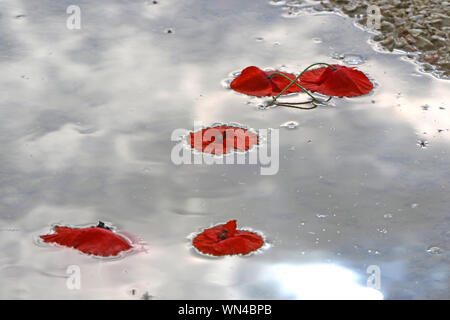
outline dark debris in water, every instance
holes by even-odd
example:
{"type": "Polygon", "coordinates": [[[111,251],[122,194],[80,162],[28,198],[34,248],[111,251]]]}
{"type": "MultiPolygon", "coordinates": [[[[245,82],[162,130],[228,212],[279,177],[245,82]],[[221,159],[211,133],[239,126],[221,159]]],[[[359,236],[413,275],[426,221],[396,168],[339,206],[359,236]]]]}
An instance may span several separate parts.
{"type": "Polygon", "coordinates": [[[154,297],[147,292],[146,292],[141,296],[141,300],[152,300],[154,297]]]}
{"type": "Polygon", "coordinates": [[[428,141],[423,139],[419,139],[417,143],[418,146],[422,148],[427,148],[429,144],[429,142],[428,141]]]}

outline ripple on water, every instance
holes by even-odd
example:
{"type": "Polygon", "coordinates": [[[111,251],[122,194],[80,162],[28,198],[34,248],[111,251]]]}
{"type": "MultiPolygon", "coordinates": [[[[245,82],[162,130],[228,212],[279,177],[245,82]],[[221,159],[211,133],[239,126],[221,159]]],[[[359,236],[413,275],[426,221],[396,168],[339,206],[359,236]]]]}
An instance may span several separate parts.
{"type": "Polygon", "coordinates": [[[268,2],[270,3],[269,4],[276,6],[278,6],[285,5],[286,3],[286,1],[284,0],[272,0],[268,2]]]}
{"type": "Polygon", "coordinates": [[[361,55],[355,54],[345,54],[343,60],[344,63],[348,65],[360,65],[364,63],[365,61],[365,60],[361,55]]]}
{"type": "Polygon", "coordinates": [[[362,55],[356,54],[346,54],[335,52],[334,52],[330,55],[332,59],[338,60],[342,60],[345,64],[350,65],[359,65],[364,64],[366,60],[362,55]]]}
{"type": "Polygon", "coordinates": [[[295,121],[288,121],[280,125],[280,127],[288,129],[296,129],[299,125],[299,123],[295,121]]]}
{"type": "Polygon", "coordinates": [[[276,107],[276,105],[272,105],[271,107],[268,107],[269,102],[273,101],[272,100],[272,98],[268,97],[251,97],[247,102],[248,105],[254,106],[259,110],[265,110],[269,108],[276,107]]]}
{"type": "Polygon", "coordinates": [[[430,246],[426,251],[427,253],[435,255],[441,254],[445,251],[441,248],[436,246],[430,246]]]}

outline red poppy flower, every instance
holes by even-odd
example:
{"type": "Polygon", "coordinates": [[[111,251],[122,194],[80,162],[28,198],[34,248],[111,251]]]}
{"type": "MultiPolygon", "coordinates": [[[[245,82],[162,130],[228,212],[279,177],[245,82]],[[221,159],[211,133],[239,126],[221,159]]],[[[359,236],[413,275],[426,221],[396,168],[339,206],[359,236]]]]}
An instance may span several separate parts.
{"type": "Polygon", "coordinates": [[[74,248],[84,253],[103,257],[116,256],[121,252],[126,251],[132,248],[131,244],[124,238],[117,234],[100,222],[98,226],[94,227],[80,228],[75,228],[60,226],[56,226],[54,229],[55,233],[40,236],[46,243],[56,243],[63,246],[74,248]]]}
{"type": "Polygon", "coordinates": [[[358,96],[369,93],[373,89],[373,85],[364,73],[356,69],[338,65],[333,65],[336,69],[334,70],[330,67],[322,67],[306,71],[300,78],[300,84],[306,89],[314,92],[318,92],[329,96],[350,97],[358,96]]]}
{"type": "Polygon", "coordinates": [[[231,220],[225,224],[216,226],[205,230],[194,238],[193,244],[196,249],[202,253],[217,256],[242,254],[245,255],[250,253],[260,248],[264,245],[264,241],[261,236],[253,232],[242,230],[237,230],[236,220],[231,220]]]}
{"type": "Polygon", "coordinates": [[[225,125],[221,125],[203,129],[189,134],[188,141],[192,147],[201,152],[219,155],[226,154],[233,150],[243,151],[247,151],[253,146],[258,144],[258,136],[247,129],[225,125]]]}
{"type": "MultiPolygon", "coordinates": [[[[232,81],[230,85],[231,89],[248,95],[260,97],[265,96],[277,96],[283,89],[289,85],[290,81],[279,75],[275,75],[269,78],[270,75],[274,73],[281,73],[292,80],[296,79],[295,75],[278,71],[264,71],[254,66],[251,66],[244,69],[239,76],[232,81]]],[[[296,92],[300,92],[302,90],[297,86],[292,84],[283,94],[283,95],[296,92]]]]}

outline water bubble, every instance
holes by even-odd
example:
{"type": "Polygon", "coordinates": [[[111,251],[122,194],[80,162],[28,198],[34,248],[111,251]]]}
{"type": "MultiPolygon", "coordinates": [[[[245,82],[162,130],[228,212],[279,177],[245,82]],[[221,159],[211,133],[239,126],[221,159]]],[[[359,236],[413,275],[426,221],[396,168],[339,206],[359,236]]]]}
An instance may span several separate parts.
{"type": "Polygon", "coordinates": [[[312,41],[317,44],[322,43],[322,39],[320,38],[313,38],[312,41]]]}
{"type": "Polygon", "coordinates": [[[435,246],[433,246],[429,247],[426,251],[428,252],[426,253],[433,254],[441,254],[445,251],[439,247],[435,246]]]}
{"type": "Polygon", "coordinates": [[[386,234],[388,233],[388,230],[385,228],[377,228],[377,231],[381,233],[386,234]]]}
{"type": "Polygon", "coordinates": [[[280,127],[281,127],[289,129],[296,129],[299,125],[299,123],[295,121],[290,121],[286,122],[280,125],[280,127]]]}
{"type": "Polygon", "coordinates": [[[349,65],[359,65],[364,63],[365,61],[363,57],[359,55],[355,54],[345,54],[343,59],[344,63],[348,64],[349,65]]]}
{"type": "Polygon", "coordinates": [[[337,52],[331,54],[331,58],[338,60],[342,60],[346,57],[345,56],[344,54],[336,53],[337,52]]]}
{"type": "Polygon", "coordinates": [[[150,174],[151,173],[151,169],[149,168],[144,168],[143,171],[144,174],[150,174]]]}
{"type": "Polygon", "coordinates": [[[262,37],[256,37],[255,40],[259,42],[264,41],[264,38],[262,37]]]}
{"type": "Polygon", "coordinates": [[[390,219],[394,216],[392,214],[388,213],[383,216],[385,219],[390,219]]]}
{"type": "Polygon", "coordinates": [[[413,203],[412,205],[411,203],[411,208],[413,209],[418,207],[418,204],[417,203],[413,203]]]}
{"type": "Polygon", "coordinates": [[[327,216],[329,215],[322,214],[316,214],[316,217],[321,219],[329,217],[327,216]]]}
{"type": "Polygon", "coordinates": [[[368,249],[367,252],[368,254],[373,255],[380,255],[380,251],[375,249],[368,249]]]}

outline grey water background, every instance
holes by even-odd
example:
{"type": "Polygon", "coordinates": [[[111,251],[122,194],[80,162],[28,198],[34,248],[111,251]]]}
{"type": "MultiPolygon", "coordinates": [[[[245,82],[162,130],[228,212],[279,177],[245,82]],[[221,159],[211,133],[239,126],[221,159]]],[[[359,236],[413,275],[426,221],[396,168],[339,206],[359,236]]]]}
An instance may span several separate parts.
{"type": "Polygon", "coordinates": [[[154,299],[293,299],[326,298],[449,299],[450,112],[448,82],[423,73],[400,54],[388,54],[372,48],[369,32],[356,27],[351,20],[334,14],[309,15],[285,19],[281,8],[265,1],[207,0],[113,1],[0,1],[0,147],[0,299],[136,299],[146,293],[154,299]],[[316,61],[343,63],[333,58],[337,54],[358,54],[366,61],[358,67],[373,79],[377,86],[371,94],[356,98],[333,99],[332,105],[308,111],[283,108],[259,109],[253,100],[224,88],[222,84],[230,73],[251,65],[297,71],[316,61]],[[176,143],[169,138],[176,128],[192,129],[194,122],[236,122],[257,129],[280,128],[280,170],[275,176],[261,176],[259,165],[173,165],[169,154],[176,143]],[[87,225],[101,219],[145,241],[145,250],[117,260],[95,259],[72,250],[37,244],[37,237],[50,231],[52,224],[87,225]],[[187,237],[203,227],[237,218],[239,227],[249,227],[262,232],[272,246],[260,254],[247,257],[207,258],[194,253],[187,237]],[[81,30],[66,29],[66,7],[77,4],[81,9],[81,30]],[[81,269],[81,290],[68,290],[66,269],[73,264],[81,269]],[[368,266],[378,266],[381,273],[380,291],[366,287],[368,266]],[[287,121],[299,122],[294,130],[279,127],[287,121]],[[434,254],[426,251],[431,247],[440,247],[434,254]]]}

